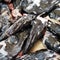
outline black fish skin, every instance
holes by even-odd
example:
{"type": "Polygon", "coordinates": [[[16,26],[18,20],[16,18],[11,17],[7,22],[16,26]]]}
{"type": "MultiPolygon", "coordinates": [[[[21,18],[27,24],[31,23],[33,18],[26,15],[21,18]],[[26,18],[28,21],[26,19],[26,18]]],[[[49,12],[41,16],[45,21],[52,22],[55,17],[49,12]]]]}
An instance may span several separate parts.
{"type": "Polygon", "coordinates": [[[60,50],[59,46],[60,48],[60,43],[56,37],[51,33],[48,31],[47,30],[44,36],[43,41],[43,42],[46,46],[47,48],[56,52],[60,54],[60,50]]]}
{"type": "Polygon", "coordinates": [[[23,50],[24,50],[24,53],[26,53],[36,41],[40,38],[41,38],[40,35],[42,31],[44,28],[42,22],[40,20],[36,19],[32,24],[32,28],[30,32],[30,34],[26,42],[25,47],[23,50]]]}
{"type": "MultiPolygon", "coordinates": [[[[60,42],[58,36],[60,37],[60,27],[59,25],[51,24],[51,26],[47,26],[45,22],[45,26],[43,23],[41,18],[41,20],[37,19],[38,16],[43,18],[44,21],[44,19],[48,14],[48,17],[50,13],[53,13],[58,6],[58,3],[51,3],[55,0],[47,0],[49,1],[45,0],[41,0],[41,2],[36,3],[34,2],[38,0],[36,0],[32,1],[34,0],[12,0],[13,5],[14,3],[14,8],[19,9],[23,16],[21,17],[17,17],[15,22],[14,20],[14,23],[11,23],[11,20],[9,18],[10,11],[8,7],[5,2],[1,2],[0,6],[1,10],[0,8],[0,15],[1,13],[0,18],[0,43],[4,41],[4,42],[6,45],[4,48],[4,52],[5,50],[8,54],[9,55],[5,56],[1,54],[2,52],[0,51],[0,60],[45,60],[43,59],[48,60],[54,60],[54,57],[56,60],[56,54],[57,56],[59,55],[55,53],[60,53],[60,42]],[[48,50],[41,50],[37,52],[28,54],[28,53],[31,48],[32,46],[33,48],[34,43],[39,39],[40,39],[43,38],[42,41],[43,39],[43,43],[46,45],[47,49],[48,50]],[[19,54],[22,50],[22,55],[24,55],[19,57],[19,54]],[[31,7],[33,5],[32,9],[29,10],[28,8],[29,6],[31,7]],[[7,14],[6,12],[4,16],[3,12],[7,11],[7,14]],[[48,31],[49,33],[49,34],[44,32],[48,31]],[[25,13],[26,15],[23,14],[25,13]],[[51,32],[50,30],[51,28],[51,32]],[[50,51],[51,50],[53,51],[50,51]]],[[[2,47],[2,45],[0,45],[1,49],[2,47]]]]}
{"type": "Polygon", "coordinates": [[[1,35],[0,40],[1,41],[6,38],[12,35],[18,31],[21,30],[22,27],[32,21],[33,17],[32,19],[32,16],[24,16],[22,17],[13,24],[1,35]]]}
{"type": "Polygon", "coordinates": [[[27,60],[46,60],[44,59],[49,60],[51,59],[52,60],[58,59],[57,60],[60,58],[60,55],[55,55],[57,54],[50,50],[40,50],[42,51],[37,51],[37,52],[24,55],[20,58],[16,58],[16,60],[24,60],[22,59],[27,60]]]}
{"type": "MultiPolygon", "coordinates": [[[[13,34],[17,31],[21,29],[21,27],[25,25],[25,23],[30,22],[31,22],[32,18],[31,16],[31,18],[27,17],[26,16],[24,20],[23,17],[24,19],[24,16],[22,17],[11,26],[6,30],[4,34],[2,34],[1,38],[0,36],[0,41],[1,41],[9,36],[13,34]],[[26,19],[26,18],[28,18],[27,22],[26,19]]],[[[50,6],[49,10],[44,11],[42,14],[40,14],[41,17],[45,17],[51,12],[57,8],[57,6],[55,6],[59,3],[57,3],[53,4],[52,6],[50,6]]]]}

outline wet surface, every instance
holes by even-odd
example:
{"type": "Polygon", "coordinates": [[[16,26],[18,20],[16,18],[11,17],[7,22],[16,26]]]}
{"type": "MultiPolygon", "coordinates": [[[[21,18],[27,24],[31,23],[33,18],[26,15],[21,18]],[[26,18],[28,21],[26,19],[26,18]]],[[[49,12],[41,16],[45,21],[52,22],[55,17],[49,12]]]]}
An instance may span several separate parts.
{"type": "Polygon", "coordinates": [[[0,0],[0,60],[12,60],[10,59],[15,60],[60,60],[60,54],[59,56],[60,52],[60,25],[57,24],[53,22],[48,20],[49,19],[45,19],[45,18],[47,15],[51,18],[57,21],[60,21],[60,5],[59,7],[57,3],[56,5],[57,1],[55,0],[17,0],[19,1],[15,0],[14,0],[10,3],[13,4],[14,6],[13,5],[14,10],[16,7],[16,10],[14,11],[18,11],[16,12],[13,11],[15,10],[10,11],[10,8],[12,8],[11,6],[9,7],[10,2],[9,4],[8,2],[8,5],[4,0],[4,4],[2,1],[3,0],[0,0]],[[35,45],[34,45],[38,40],[42,40],[40,41],[43,43],[42,46],[44,43],[44,49],[45,49],[44,51],[42,47],[39,46],[39,49],[40,51],[36,52],[35,48],[34,50],[32,49],[34,53],[32,53],[30,52],[29,54],[30,49],[34,46],[36,46],[40,44],[42,43],[40,43],[38,41],[37,45],[35,45]],[[13,20],[13,17],[11,13],[14,13],[14,17],[15,16],[13,20]],[[19,53],[20,55],[22,50],[22,55],[24,56],[19,56],[19,53]],[[21,16],[18,15],[21,14],[21,16]],[[41,51],[40,48],[42,49],[41,51]],[[37,16],[38,15],[40,16],[37,16]]]}
{"type": "Polygon", "coordinates": [[[46,51],[43,50],[41,51],[39,51],[32,54],[27,54],[21,57],[19,60],[24,60],[22,59],[27,60],[46,60],[44,59],[48,60],[52,59],[50,60],[56,60],[54,59],[59,60],[60,58],[59,56],[60,56],[60,55],[57,55],[57,54],[52,51],[50,51],[44,50],[46,51]]]}

